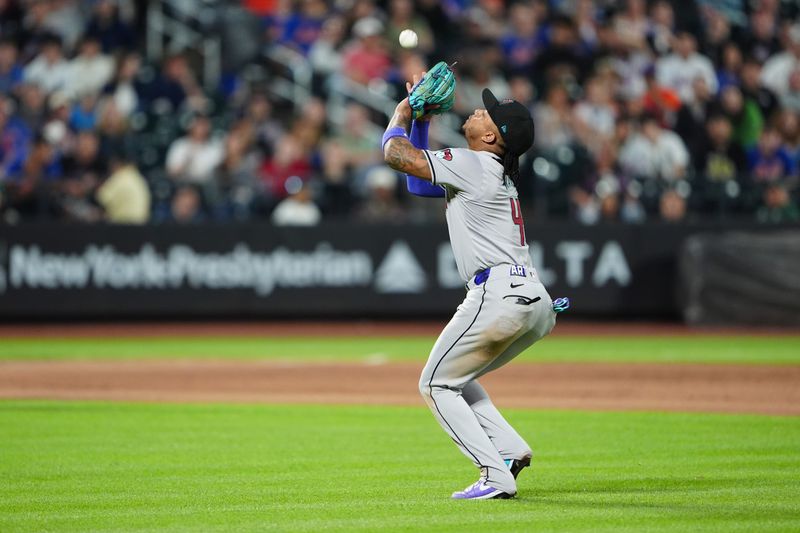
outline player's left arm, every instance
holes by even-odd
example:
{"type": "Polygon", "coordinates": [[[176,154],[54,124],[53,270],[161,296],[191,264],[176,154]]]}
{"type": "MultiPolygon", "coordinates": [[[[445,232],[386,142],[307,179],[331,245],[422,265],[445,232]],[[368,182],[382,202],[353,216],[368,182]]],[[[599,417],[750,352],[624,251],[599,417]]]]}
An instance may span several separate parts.
{"type": "Polygon", "coordinates": [[[431,172],[427,159],[422,150],[414,147],[409,140],[406,133],[410,127],[412,119],[412,111],[407,98],[398,104],[384,136],[385,141],[383,145],[384,159],[388,166],[399,171],[431,182],[431,172]]]}

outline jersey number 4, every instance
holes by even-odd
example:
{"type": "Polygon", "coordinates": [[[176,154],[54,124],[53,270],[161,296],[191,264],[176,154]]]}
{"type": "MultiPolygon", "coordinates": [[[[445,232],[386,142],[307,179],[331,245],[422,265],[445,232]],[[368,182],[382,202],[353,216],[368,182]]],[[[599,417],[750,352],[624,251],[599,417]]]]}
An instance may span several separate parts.
{"type": "Polygon", "coordinates": [[[521,211],[519,200],[514,198],[510,198],[511,208],[511,214],[513,223],[519,227],[520,237],[520,245],[523,246],[526,244],[525,235],[524,223],[521,211]]]}

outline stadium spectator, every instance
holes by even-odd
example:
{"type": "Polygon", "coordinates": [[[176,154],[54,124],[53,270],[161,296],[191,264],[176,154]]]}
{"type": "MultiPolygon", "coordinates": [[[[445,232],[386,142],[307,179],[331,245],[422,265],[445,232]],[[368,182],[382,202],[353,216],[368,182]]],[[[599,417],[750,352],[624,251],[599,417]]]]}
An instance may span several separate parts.
{"type": "Polygon", "coordinates": [[[783,140],[783,147],[793,162],[796,171],[800,172],[800,115],[798,111],[794,111],[790,109],[784,109],[777,117],[776,126],[783,140]]]}
{"type": "Polygon", "coordinates": [[[97,105],[98,101],[97,95],[93,93],[84,93],[82,96],[74,101],[71,109],[69,123],[72,128],[78,131],[92,130],[96,128],[98,121],[97,105]]]}
{"type": "Polygon", "coordinates": [[[756,146],[752,147],[747,153],[748,165],[752,180],[756,184],[779,182],[794,173],[794,163],[782,145],[782,140],[779,131],[769,126],[762,133],[756,146]]]}
{"type": "Polygon", "coordinates": [[[371,169],[366,176],[367,198],[358,214],[360,219],[368,223],[378,223],[383,222],[400,223],[405,220],[405,212],[398,203],[397,196],[397,173],[389,168],[381,166],[371,169]]]}
{"type": "Polygon", "coordinates": [[[270,155],[274,151],[274,147],[278,141],[284,134],[284,129],[280,122],[273,117],[273,106],[268,97],[262,93],[255,93],[245,105],[244,118],[250,122],[254,129],[255,143],[264,155],[270,155]]]}
{"type": "Polygon", "coordinates": [[[800,208],[797,203],[791,197],[786,186],[781,183],[773,183],[765,186],[762,198],[762,204],[757,210],[756,217],[759,222],[766,223],[778,223],[795,222],[800,221],[800,208]]]}
{"type": "Polygon", "coordinates": [[[120,60],[118,68],[114,78],[103,90],[103,94],[110,98],[117,111],[124,117],[130,117],[139,106],[140,99],[139,94],[140,89],[136,79],[141,67],[141,59],[137,53],[133,52],[123,56],[120,60]]]}
{"type": "Polygon", "coordinates": [[[63,54],[62,42],[58,37],[50,36],[43,41],[40,46],[40,53],[25,67],[24,76],[26,82],[37,85],[48,93],[58,90],[68,91],[71,79],[70,67],[63,54]]]}
{"type": "Polygon", "coordinates": [[[10,94],[24,80],[24,72],[22,67],[18,60],[18,49],[15,43],[7,38],[0,40],[0,94],[10,94]]]}
{"type": "MultiPolygon", "coordinates": [[[[739,0],[692,2],[665,0],[612,2],[608,0],[439,2],[428,0],[278,2],[265,11],[271,39],[301,51],[295,60],[312,69],[311,98],[291,99],[303,90],[276,83],[294,68],[255,58],[224,74],[238,81],[232,94],[199,84],[200,66],[206,83],[212,62],[197,45],[149,63],[141,59],[147,35],[133,32],[133,21],[143,21],[143,3],[111,0],[0,1],[0,170],[7,220],[36,216],[90,220],[105,218],[94,190],[105,172],[88,185],[75,178],[79,146],[92,137],[101,165],[123,147],[132,147],[133,163],[153,191],[153,220],[190,221],[268,218],[277,202],[288,196],[287,182],[294,175],[307,185],[324,217],[360,217],[383,189],[370,187],[371,170],[381,168],[378,126],[383,126],[381,99],[402,94],[406,80],[439,59],[458,60],[457,113],[468,114],[481,105],[480,90],[486,85],[531,107],[537,124],[536,153],[522,164],[523,175],[537,174],[520,182],[521,195],[536,194],[542,218],[568,213],[588,224],[609,221],[636,223],[647,217],[675,220],[779,211],[785,194],[793,205],[800,154],[800,23],[791,23],[798,11],[791,3],[763,0],[751,5],[739,0]],[[180,138],[178,127],[189,114],[208,115],[200,135],[180,138]],[[396,34],[406,27],[416,28],[422,45],[415,51],[397,48],[396,34]],[[367,91],[343,91],[342,75],[366,85],[367,91]],[[767,124],[778,131],[761,134],[767,124]],[[782,184],[768,191],[765,182],[782,184]],[[750,156],[744,169],[742,151],[750,156]]],[[[418,204],[395,190],[390,208],[406,221],[418,204]]],[[[432,143],[456,121],[452,116],[435,121],[432,143]]]]}
{"type": "Polygon", "coordinates": [[[780,51],[782,47],[778,38],[778,27],[775,13],[763,8],[756,9],[751,13],[748,28],[744,35],[740,40],[742,44],[742,49],[747,51],[757,60],[762,63],[772,56],[780,51]]]}
{"type": "Polygon", "coordinates": [[[740,40],[735,39],[734,35],[731,28],[731,19],[723,14],[719,9],[719,5],[714,8],[706,5],[703,11],[703,17],[705,24],[705,42],[702,48],[705,54],[716,66],[722,63],[722,51],[724,47],[728,42],[733,41],[740,44],[740,40]]]}
{"type": "Polygon", "coordinates": [[[328,8],[323,0],[306,0],[300,3],[297,12],[290,13],[282,18],[276,42],[293,49],[306,56],[312,45],[318,38],[321,32],[324,21],[329,12],[328,8]]]}
{"type": "Polygon", "coordinates": [[[419,52],[425,55],[429,54],[433,51],[434,41],[432,31],[427,21],[422,17],[416,14],[414,10],[414,2],[411,0],[391,0],[389,3],[389,15],[386,27],[386,37],[395,54],[400,52],[399,35],[405,29],[410,29],[416,32],[418,39],[418,43],[417,47],[419,52]]]}
{"type": "Polygon", "coordinates": [[[6,182],[16,178],[21,172],[28,153],[29,143],[33,134],[25,123],[13,114],[13,103],[0,93],[0,182],[6,182]]]}
{"type": "Polygon", "coordinates": [[[763,117],[769,118],[773,116],[778,109],[779,103],[775,94],[769,89],[762,85],[760,77],[762,69],[761,63],[757,60],[751,57],[746,57],[743,62],[740,73],[741,83],[741,90],[744,96],[755,103],[759,108],[763,117]]]}
{"type": "Polygon", "coordinates": [[[710,60],[696,51],[696,38],[687,31],[681,31],[676,37],[674,49],[674,53],[659,58],[656,63],[656,77],[660,83],[676,91],[683,103],[690,103],[695,99],[692,82],[696,77],[703,77],[712,94],[716,93],[718,88],[717,79],[714,68],[710,60]]]}
{"type": "Polygon", "coordinates": [[[241,219],[247,218],[253,205],[259,201],[258,196],[260,195],[259,170],[262,164],[262,157],[256,147],[255,125],[246,119],[241,119],[232,128],[225,140],[225,154],[218,171],[218,182],[230,205],[231,214],[234,218],[241,219]]]}
{"type": "Polygon", "coordinates": [[[594,0],[579,0],[575,1],[574,18],[580,41],[581,47],[585,53],[592,53],[598,48],[599,44],[598,30],[600,21],[599,16],[600,11],[595,4],[594,0]]]}
{"type": "MultiPolygon", "coordinates": [[[[342,45],[346,36],[346,29],[344,17],[337,15],[332,15],[324,21],[319,38],[311,46],[308,55],[310,64],[316,73],[323,78],[316,83],[325,86],[327,78],[341,71],[342,67],[342,45]]],[[[326,93],[328,88],[324,87],[326,93]]]]}
{"type": "Polygon", "coordinates": [[[201,195],[195,186],[188,185],[182,185],[176,191],[172,198],[168,222],[180,224],[188,224],[201,222],[207,219],[203,210],[201,195]]]}
{"type": "Polygon", "coordinates": [[[344,216],[351,212],[356,200],[350,180],[352,173],[347,152],[342,146],[341,140],[336,139],[330,139],[324,142],[321,151],[321,167],[319,171],[319,178],[322,184],[322,200],[321,207],[326,215],[344,216]]]}
{"type": "Polygon", "coordinates": [[[692,180],[693,193],[690,199],[694,209],[709,212],[716,211],[721,212],[735,210],[738,206],[742,191],[742,185],[747,186],[745,178],[748,168],[746,154],[739,145],[732,140],[733,128],[728,118],[723,115],[714,115],[709,117],[703,142],[692,148],[692,158],[696,173],[692,180]]]}
{"type": "Polygon", "coordinates": [[[96,133],[92,131],[85,131],[78,134],[75,141],[75,146],[73,151],[62,159],[62,163],[63,178],[67,180],[97,182],[106,175],[106,159],[100,151],[100,141],[96,133]]]}
{"type": "Polygon", "coordinates": [[[703,78],[695,78],[693,85],[693,90],[695,97],[692,102],[681,105],[678,111],[674,127],[675,132],[679,135],[690,150],[694,150],[695,147],[704,142],[704,134],[707,121],[709,116],[718,105],[715,103],[706,83],[703,78]]]}
{"type": "Polygon", "coordinates": [[[91,131],[84,131],[77,135],[74,151],[61,160],[62,176],[56,185],[56,189],[59,193],[56,204],[63,218],[76,221],[91,222],[101,220],[102,214],[94,201],[94,194],[100,182],[105,176],[107,172],[107,160],[100,152],[100,142],[96,134],[91,131]]]}
{"type": "Polygon", "coordinates": [[[287,134],[279,140],[276,146],[274,155],[264,162],[260,171],[261,177],[267,192],[272,199],[279,200],[285,198],[289,193],[286,187],[288,180],[294,176],[304,181],[311,179],[312,169],[309,154],[305,153],[301,142],[291,135],[287,134]]]}
{"type": "Polygon", "coordinates": [[[533,114],[537,131],[536,148],[543,151],[551,151],[558,147],[573,144],[576,138],[572,115],[572,109],[569,95],[565,87],[559,84],[554,84],[548,88],[545,100],[534,106],[533,114]]]}
{"type": "Polygon", "coordinates": [[[787,90],[780,98],[780,103],[783,108],[800,113],[800,68],[799,68],[790,74],[787,90]]]}
{"type": "Polygon", "coordinates": [[[116,0],[96,0],[93,7],[93,12],[86,29],[85,35],[100,42],[104,53],[109,54],[122,50],[128,51],[133,49],[136,43],[136,35],[133,27],[124,20],[120,15],[116,0]]]}
{"type": "Polygon", "coordinates": [[[40,27],[61,37],[67,49],[72,50],[80,39],[85,27],[85,21],[82,2],[78,0],[60,0],[58,1],[41,1],[33,2],[35,7],[37,3],[42,5],[40,17],[37,21],[40,27]]]}
{"type": "Polygon", "coordinates": [[[75,96],[80,96],[88,94],[96,94],[110,81],[114,74],[115,64],[112,58],[102,53],[102,49],[99,41],[92,37],[86,37],[80,45],[78,55],[69,63],[69,81],[65,89],[68,94],[75,96]]]}
{"type": "Polygon", "coordinates": [[[380,154],[376,149],[376,137],[370,129],[370,123],[367,109],[363,105],[353,102],[346,106],[344,125],[337,133],[337,138],[347,157],[348,164],[358,179],[362,178],[365,171],[369,168],[380,163],[380,154]]]}
{"type": "Polygon", "coordinates": [[[659,199],[659,213],[661,220],[672,223],[677,223],[683,221],[687,214],[687,205],[685,197],[676,190],[671,189],[664,192],[659,199]]]}
{"type": "Polygon", "coordinates": [[[195,184],[202,184],[207,183],[212,179],[217,168],[222,161],[224,156],[222,144],[211,136],[211,123],[207,117],[198,114],[192,121],[189,127],[187,135],[174,141],[169,148],[166,159],[166,169],[170,177],[177,182],[185,182],[195,184]]]}
{"type": "Polygon", "coordinates": [[[734,41],[723,44],[721,61],[717,69],[717,79],[720,90],[729,85],[733,85],[740,86],[740,73],[743,60],[741,51],[734,41]]]}
{"type": "Polygon", "coordinates": [[[748,149],[756,143],[760,136],[764,126],[764,118],[755,102],[744,98],[739,88],[735,86],[728,86],[719,94],[719,109],[730,119],[734,129],[734,140],[740,144],[743,148],[748,149]]]}
{"type": "Polygon", "coordinates": [[[610,141],[614,132],[616,117],[616,111],[612,101],[611,88],[598,77],[593,77],[586,82],[585,99],[577,103],[574,108],[574,124],[583,144],[595,153],[599,151],[599,146],[610,141]]]}
{"type": "Polygon", "coordinates": [[[536,59],[532,72],[533,80],[536,86],[541,88],[554,83],[580,83],[588,73],[591,67],[591,63],[587,57],[581,55],[577,33],[574,23],[569,17],[559,16],[554,18],[549,28],[549,38],[546,46],[536,59]]]}
{"type": "Polygon", "coordinates": [[[765,61],[761,75],[761,80],[763,84],[777,95],[782,97],[788,90],[789,82],[789,78],[792,72],[800,68],[800,23],[796,23],[788,32],[788,49],[784,51],[771,56],[765,61]]]}
{"type": "Polygon", "coordinates": [[[646,32],[646,37],[650,48],[656,56],[661,56],[670,53],[675,36],[675,18],[672,6],[667,0],[659,0],[652,4],[650,11],[650,20],[646,32]]]}
{"type": "Polygon", "coordinates": [[[463,117],[469,116],[478,108],[483,108],[482,92],[487,86],[495,94],[509,94],[510,90],[506,79],[499,70],[493,67],[490,59],[485,54],[475,50],[461,65],[461,71],[467,74],[460,83],[457,92],[454,110],[463,117]]]}
{"type": "Polygon", "coordinates": [[[179,54],[165,58],[162,64],[161,72],[148,83],[141,85],[139,95],[147,106],[156,105],[163,114],[180,108],[188,100],[189,107],[198,112],[204,111],[205,103],[204,95],[188,65],[185,57],[179,54]]]}
{"type": "Polygon", "coordinates": [[[543,43],[543,38],[540,34],[535,9],[529,4],[521,3],[511,5],[509,9],[510,26],[509,30],[503,37],[500,42],[503,52],[504,62],[509,72],[513,75],[526,74],[530,71],[543,43]]]}
{"type": "Polygon", "coordinates": [[[44,124],[47,112],[46,105],[46,93],[40,86],[30,83],[24,83],[19,88],[18,92],[19,98],[18,98],[16,114],[32,131],[39,131],[44,124]]]}
{"type": "Polygon", "coordinates": [[[618,13],[614,18],[614,28],[623,46],[629,49],[640,50],[644,50],[647,46],[647,35],[651,25],[646,13],[646,4],[644,0],[625,0],[623,10],[618,13]]]}
{"type": "Polygon", "coordinates": [[[0,0],[0,39],[9,40],[13,40],[18,38],[21,31],[24,12],[18,0],[0,0]]]}
{"type": "Polygon", "coordinates": [[[110,156],[109,165],[111,172],[107,179],[98,188],[96,194],[97,201],[103,209],[103,218],[106,222],[121,224],[144,224],[148,222],[150,215],[151,194],[146,181],[129,157],[120,152],[110,156]]]}
{"type": "Polygon", "coordinates": [[[12,221],[23,219],[45,218],[55,214],[51,209],[47,183],[57,176],[58,170],[55,152],[50,144],[41,136],[37,136],[33,141],[19,170],[13,175],[9,175],[4,184],[3,208],[8,222],[10,216],[12,221]]]}
{"type": "Polygon", "coordinates": [[[571,216],[580,223],[584,225],[595,225],[600,219],[600,205],[596,197],[582,187],[572,187],[569,191],[569,197],[571,208],[571,216]]]}
{"type": "MultiPolygon", "coordinates": [[[[645,84],[646,88],[641,103],[643,112],[652,114],[657,117],[662,126],[667,127],[675,123],[676,115],[681,107],[681,101],[676,91],[668,87],[661,85],[657,80],[655,74],[655,68],[651,65],[645,72],[645,84]]],[[[694,91],[695,97],[691,103],[685,105],[692,106],[702,107],[705,98],[707,99],[708,91],[703,92],[702,88],[694,91]]],[[[705,83],[702,78],[696,78],[701,83],[705,83]]]]}
{"type": "Polygon", "coordinates": [[[728,118],[723,115],[714,115],[709,117],[703,142],[693,147],[692,157],[700,183],[705,181],[717,183],[736,180],[745,174],[747,167],[747,159],[744,150],[737,144],[733,142],[733,128],[728,118]]]}
{"type": "Polygon", "coordinates": [[[286,181],[286,188],[289,196],[281,201],[276,207],[273,212],[271,218],[272,223],[277,226],[315,226],[321,221],[321,213],[319,209],[313,201],[312,194],[309,186],[296,176],[293,176],[286,181]]]}
{"type": "Polygon", "coordinates": [[[651,115],[646,115],[642,120],[639,131],[631,135],[622,147],[620,154],[620,162],[624,170],[631,175],[639,178],[664,180],[669,182],[685,178],[689,162],[689,154],[685,145],[678,135],[661,127],[657,118],[651,115]]]}
{"type": "Polygon", "coordinates": [[[382,35],[384,31],[383,24],[376,18],[369,17],[358,20],[353,27],[353,32],[356,37],[355,41],[347,45],[343,53],[343,74],[358,83],[366,84],[375,79],[385,79],[393,65],[382,35]]]}

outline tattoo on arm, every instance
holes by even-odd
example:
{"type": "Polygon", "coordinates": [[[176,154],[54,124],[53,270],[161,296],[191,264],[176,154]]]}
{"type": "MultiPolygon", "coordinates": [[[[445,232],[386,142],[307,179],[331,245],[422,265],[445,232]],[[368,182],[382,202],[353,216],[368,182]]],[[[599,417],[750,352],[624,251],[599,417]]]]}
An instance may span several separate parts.
{"type": "Polygon", "coordinates": [[[431,180],[431,175],[427,160],[421,150],[414,148],[406,138],[396,137],[389,140],[386,146],[384,156],[386,163],[392,168],[423,179],[431,180]]]}
{"type": "MultiPolygon", "coordinates": [[[[394,137],[387,142],[384,148],[384,160],[390,167],[398,171],[427,180],[431,180],[431,175],[427,160],[422,151],[414,147],[408,139],[400,137],[394,137]]],[[[404,128],[405,132],[409,130],[411,123],[411,117],[410,113],[396,112],[389,123],[389,128],[398,126],[404,128]]]]}

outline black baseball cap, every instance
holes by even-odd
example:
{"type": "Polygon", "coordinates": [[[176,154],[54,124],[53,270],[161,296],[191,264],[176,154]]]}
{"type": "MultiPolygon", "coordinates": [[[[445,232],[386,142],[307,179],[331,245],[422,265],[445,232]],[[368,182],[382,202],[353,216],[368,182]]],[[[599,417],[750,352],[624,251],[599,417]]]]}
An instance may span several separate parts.
{"type": "Polygon", "coordinates": [[[500,134],[505,144],[507,152],[516,157],[520,157],[532,147],[534,141],[535,131],[533,120],[529,111],[524,105],[517,101],[511,99],[499,101],[487,87],[482,91],[482,100],[489,115],[498,128],[500,134]]]}

